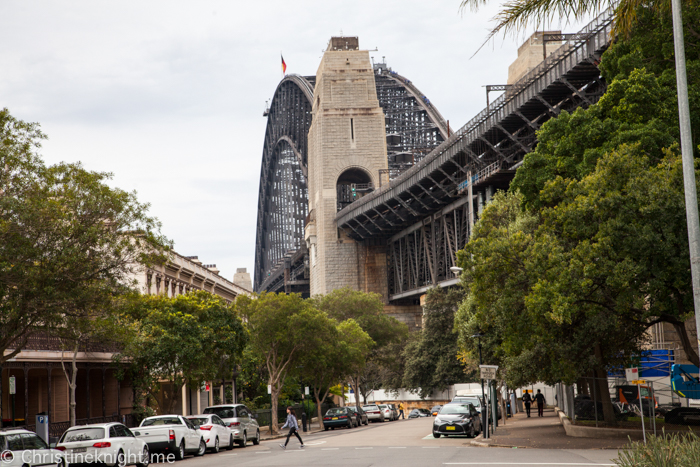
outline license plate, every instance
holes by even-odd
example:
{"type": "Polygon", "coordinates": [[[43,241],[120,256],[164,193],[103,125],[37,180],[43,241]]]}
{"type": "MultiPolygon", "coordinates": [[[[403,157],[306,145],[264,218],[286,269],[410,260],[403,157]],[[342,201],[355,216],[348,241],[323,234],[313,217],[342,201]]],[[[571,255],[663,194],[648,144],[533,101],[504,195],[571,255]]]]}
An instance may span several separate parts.
{"type": "Polygon", "coordinates": [[[79,453],[86,452],[87,450],[86,446],[81,448],[75,448],[71,451],[74,453],[79,453]]]}
{"type": "Polygon", "coordinates": [[[454,431],[455,429],[455,427],[453,426],[447,426],[446,429],[448,431],[454,431]]]}
{"type": "Polygon", "coordinates": [[[338,420],[338,417],[333,417],[332,420],[338,420]]]}

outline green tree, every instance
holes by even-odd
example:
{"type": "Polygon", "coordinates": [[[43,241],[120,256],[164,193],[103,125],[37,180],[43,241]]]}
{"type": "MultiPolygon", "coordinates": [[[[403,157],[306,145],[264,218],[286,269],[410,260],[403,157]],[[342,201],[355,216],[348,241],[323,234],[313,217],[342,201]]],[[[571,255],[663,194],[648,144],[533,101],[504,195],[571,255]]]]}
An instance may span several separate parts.
{"type": "MultiPolygon", "coordinates": [[[[319,309],[325,311],[331,317],[341,322],[352,318],[369,336],[375,344],[367,360],[367,364],[362,370],[351,376],[351,383],[356,395],[361,395],[366,404],[366,396],[382,382],[377,376],[381,374],[380,367],[386,362],[384,349],[394,343],[402,340],[408,331],[407,326],[384,313],[384,306],[378,294],[358,291],[347,288],[337,289],[326,295],[313,297],[313,301],[319,309]]],[[[356,398],[359,406],[359,397],[356,398]]]]}
{"type": "Polygon", "coordinates": [[[439,287],[428,290],[424,310],[424,328],[418,333],[417,338],[410,341],[404,350],[405,366],[403,381],[403,387],[419,392],[421,398],[426,398],[435,391],[441,391],[453,384],[466,381],[467,377],[462,366],[457,358],[458,349],[456,345],[456,335],[453,330],[455,313],[464,296],[462,290],[453,288],[448,290],[439,287]]]}
{"type": "Polygon", "coordinates": [[[250,344],[255,353],[264,358],[268,376],[268,383],[271,387],[272,431],[278,432],[277,412],[279,397],[287,375],[295,371],[308,348],[306,339],[312,339],[316,335],[323,335],[328,323],[328,316],[314,307],[311,301],[305,300],[298,294],[288,294],[262,293],[257,298],[241,297],[237,299],[236,306],[242,316],[246,319],[250,337],[250,344]]]}
{"type": "Polygon", "coordinates": [[[87,309],[97,309],[131,282],[134,272],[144,264],[161,260],[170,243],[159,232],[160,224],[147,214],[149,205],[138,202],[135,193],[129,193],[107,186],[111,174],[86,171],[80,164],[60,164],[47,167],[37,153],[44,136],[37,123],[27,123],[13,118],[6,108],[0,111],[0,367],[24,348],[29,338],[37,332],[62,324],[64,319],[87,309]]]}
{"type": "Polygon", "coordinates": [[[335,320],[330,319],[323,329],[312,337],[313,342],[308,342],[309,346],[301,361],[303,372],[304,381],[310,382],[313,388],[313,393],[316,403],[319,420],[323,417],[321,405],[329,395],[331,388],[339,383],[343,383],[347,378],[362,372],[374,343],[367,333],[351,318],[338,324],[335,320]]]}
{"type": "Polygon", "coordinates": [[[224,358],[239,360],[247,339],[247,333],[233,305],[227,304],[222,298],[203,291],[199,291],[170,298],[159,295],[140,295],[131,297],[125,307],[122,324],[129,332],[123,351],[113,357],[116,362],[128,362],[134,385],[152,397],[161,413],[172,413],[177,399],[185,385],[198,386],[207,380],[215,380],[221,370],[220,361],[224,358]]]}

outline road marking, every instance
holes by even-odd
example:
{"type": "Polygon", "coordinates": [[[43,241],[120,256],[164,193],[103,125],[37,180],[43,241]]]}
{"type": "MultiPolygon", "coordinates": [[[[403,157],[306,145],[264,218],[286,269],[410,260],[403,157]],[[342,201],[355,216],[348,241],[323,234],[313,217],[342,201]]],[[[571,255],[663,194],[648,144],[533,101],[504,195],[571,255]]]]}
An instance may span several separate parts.
{"type": "Polygon", "coordinates": [[[389,447],[389,449],[404,449],[407,447],[389,447]]]}
{"type": "Polygon", "coordinates": [[[257,454],[262,453],[266,454],[268,453],[272,453],[269,451],[256,451],[255,453],[257,454]]]}
{"type": "Polygon", "coordinates": [[[220,455],[220,457],[235,456],[237,455],[237,453],[233,453],[231,454],[224,454],[220,455]]]}
{"type": "Polygon", "coordinates": [[[372,447],[363,447],[359,448],[354,448],[357,450],[370,450],[374,448],[372,447]]]}
{"type": "Polygon", "coordinates": [[[441,447],[439,446],[424,446],[421,448],[428,449],[438,449],[441,447]]]}
{"type": "Polygon", "coordinates": [[[304,444],[308,446],[324,444],[327,442],[325,441],[320,441],[316,442],[306,443],[304,444]]]}
{"type": "Polygon", "coordinates": [[[494,462],[460,462],[456,463],[443,463],[443,465],[538,465],[536,466],[543,465],[566,466],[615,466],[615,464],[586,463],[550,463],[536,462],[532,463],[494,462]]]}
{"type": "Polygon", "coordinates": [[[323,451],[334,450],[339,450],[339,448],[322,448],[321,450],[323,451]]]}

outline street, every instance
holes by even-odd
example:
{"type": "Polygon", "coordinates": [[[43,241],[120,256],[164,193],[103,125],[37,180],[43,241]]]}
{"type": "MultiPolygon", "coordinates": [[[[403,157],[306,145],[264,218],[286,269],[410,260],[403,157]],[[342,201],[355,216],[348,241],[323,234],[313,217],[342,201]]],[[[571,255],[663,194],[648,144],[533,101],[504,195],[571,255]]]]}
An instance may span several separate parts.
{"type": "Polygon", "coordinates": [[[258,446],[250,446],[214,454],[208,454],[201,458],[187,457],[182,463],[182,467],[237,465],[274,466],[297,464],[324,466],[328,465],[377,466],[389,467],[459,465],[520,466],[613,466],[612,460],[617,456],[617,450],[562,450],[491,448],[470,446],[470,439],[465,437],[433,438],[431,433],[432,417],[418,419],[404,420],[347,429],[316,433],[312,435],[301,433],[307,448],[301,450],[297,438],[291,437],[287,450],[278,447],[285,439],[264,441],[258,446]]]}

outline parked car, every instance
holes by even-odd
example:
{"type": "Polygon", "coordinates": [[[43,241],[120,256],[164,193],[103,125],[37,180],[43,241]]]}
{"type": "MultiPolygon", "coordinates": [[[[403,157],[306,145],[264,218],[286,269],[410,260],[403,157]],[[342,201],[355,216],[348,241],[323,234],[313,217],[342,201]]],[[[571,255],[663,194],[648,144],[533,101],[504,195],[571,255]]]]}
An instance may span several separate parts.
{"type": "Polygon", "coordinates": [[[399,414],[397,406],[394,404],[386,404],[392,411],[394,421],[399,419],[399,414]]]}
{"type": "Polygon", "coordinates": [[[188,452],[200,456],[206,454],[206,443],[200,432],[191,422],[181,415],[162,415],[149,417],[143,420],[138,428],[134,428],[134,435],[147,443],[151,452],[158,452],[173,453],[178,461],[183,459],[188,452]]]}
{"type": "Polygon", "coordinates": [[[442,405],[435,405],[430,411],[432,415],[433,416],[437,416],[439,412],[442,407],[442,405]]]}
{"type": "Polygon", "coordinates": [[[360,426],[363,424],[368,426],[369,420],[367,416],[367,415],[362,408],[358,408],[355,406],[348,406],[348,409],[354,414],[356,421],[356,426],[360,426]]]}
{"type": "Polygon", "coordinates": [[[217,414],[227,426],[232,429],[235,442],[242,447],[246,447],[248,439],[252,440],[253,445],[259,445],[260,441],[260,432],[259,425],[253,413],[244,404],[222,404],[224,405],[211,406],[204,409],[203,414],[217,414]]]}
{"type": "Polygon", "coordinates": [[[431,412],[429,410],[420,408],[415,408],[417,409],[414,409],[409,413],[408,418],[415,418],[426,417],[431,416],[431,412]]]}
{"type": "Polygon", "coordinates": [[[324,430],[335,429],[336,427],[340,428],[341,427],[352,428],[356,425],[354,413],[347,407],[339,407],[335,408],[332,408],[327,411],[323,418],[323,422],[324,430]]]}
{"type": "Polygon", "coordinates": [[[380,422],[384,422],[384,417],[380,408],[375,404],[371,405],[366,405],[362,407],[363,410],[367,415],[369,421],[380,422]]]}
{"type": "Polygon", "coordinates": [[[394,416],[393,412],[389,406],[385,404],[378,404],[378,406],[383,415],[385,420],[393,421],[394,420],[394,416]]]}
{"type": "Polygon", "coordinates": [[[64,451],[65,458],[70,465],[85,463],[120,467],[128,465],[136,465],[140,467],[145,467],[149,465],[151,457],[149,448],[145,441],[136,437],[127,427],[120,423],[105,423],[70,427],[62,436],[55,448],[64,451]]]}
{"type": "Polygon", "coordinates": [[[466,435],[473,438],[481,431],[481,418],[478,412],[470,402],[465,404],[457,403],[448,403],[441,408],[433,423],[433,437],[438,438],[442,435],[444,436],[453,435],[466,435]]]}
{"type": "Polygon", "coordinates": [[[208,449],[211,449],[214,453],[218,453],[221,447],[225,447],[229,450],[233,449],[234,443],[233,431],[222,421],[220,417],[215,414],[204,414],[189,416],[187,418],[200,432],[206,443],[208,449]]]}
{"type": "Polygon", "coordinates": [[[56,449],[51,449],[36,433],[20,428],[7,428],[0,431],[0,461],[2,466],[12,467],[27,466],[31,467],[50,464],[58,467],[66,466],[63,451],[56,449]]]}
{"type": "Polygon", "coordinates": [[[458,396],[454,397],[451,403],[461,403],[459,404],[471,403],[478,412],[481,413],[482,407],[481,398],[476,395],[470,396],[458,396]]]}

